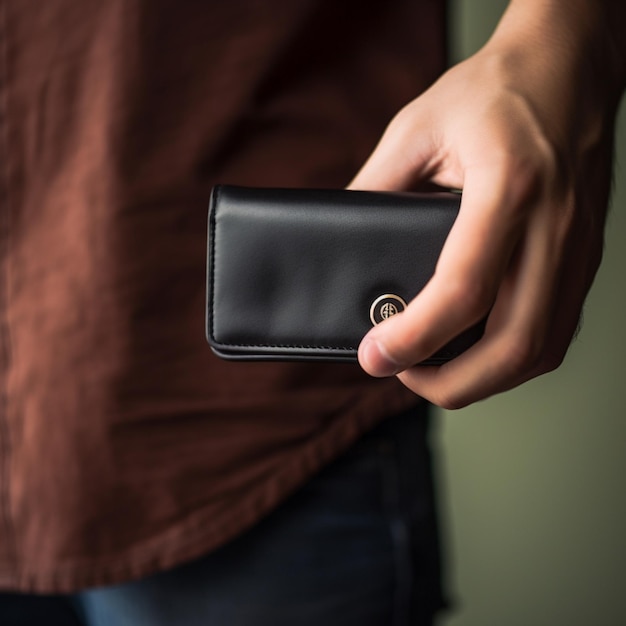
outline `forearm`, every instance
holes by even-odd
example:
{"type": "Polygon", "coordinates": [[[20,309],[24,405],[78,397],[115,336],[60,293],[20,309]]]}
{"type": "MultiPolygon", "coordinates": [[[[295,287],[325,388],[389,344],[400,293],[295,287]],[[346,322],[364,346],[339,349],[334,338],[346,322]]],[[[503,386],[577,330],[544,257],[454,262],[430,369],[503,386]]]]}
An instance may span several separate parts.
{"type": "Polygon", "coordinates": [[[626,2],[622,0],[512,0],[487,46],[497,47],[514,45],[527,56],[534,53],[550,62],[571,64],[570,71],[579,75],[582,80],[593,83],[600,96],[614,103],[618,102],[626,86],[626,37],[623,32],[626,21],[626,2]]]}

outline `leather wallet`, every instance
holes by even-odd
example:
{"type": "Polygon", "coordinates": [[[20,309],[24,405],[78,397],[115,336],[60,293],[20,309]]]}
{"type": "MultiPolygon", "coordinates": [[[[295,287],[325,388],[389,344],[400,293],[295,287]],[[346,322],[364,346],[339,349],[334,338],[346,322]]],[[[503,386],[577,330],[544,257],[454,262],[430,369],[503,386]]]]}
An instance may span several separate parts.
{"type": "MultiPolygon", "coordinates": [[[[219,186],[212,191],[209,212],[206,332],[209,345],[218,356],[229,359],[356,361],[359,342],[373,325],[401,311],[421,290],[433,274],[439,254],[459,209],[460,195],[450,192],[426,194],[334,190],[254,188],[219,186]]],[[[480,325],[465,332],[423,363],[440,364],[458,355],[478,339],[482,332],[480,325]]]]}

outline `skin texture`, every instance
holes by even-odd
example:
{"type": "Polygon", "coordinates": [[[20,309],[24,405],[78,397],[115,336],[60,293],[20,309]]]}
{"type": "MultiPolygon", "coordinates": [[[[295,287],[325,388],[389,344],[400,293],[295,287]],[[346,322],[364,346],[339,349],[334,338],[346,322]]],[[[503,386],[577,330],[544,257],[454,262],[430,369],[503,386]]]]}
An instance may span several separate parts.
{"type": "Polygon", "coordinates": [[[478,53],[448,71],[427,91],[398,113],[350,187],[356,189],[408,190],[427,183],[463,190],[461,211],[442,252],[434,277],[404,312],[371,329],[359,348],[360,365],[373,376],[396,376],[415,393],[444,408],[459,408],[516,386],[560,366],[578,326],[583,305],[601,260],[604,229],[610,193],[616,111],[625,85],[626,40],[619,31],[626,17],[623,0],[512,0],[491,39],[478,53]],[[415,366],[454,336],[488,314],[486,334],[473,348],[442,367],[415,366]]]}

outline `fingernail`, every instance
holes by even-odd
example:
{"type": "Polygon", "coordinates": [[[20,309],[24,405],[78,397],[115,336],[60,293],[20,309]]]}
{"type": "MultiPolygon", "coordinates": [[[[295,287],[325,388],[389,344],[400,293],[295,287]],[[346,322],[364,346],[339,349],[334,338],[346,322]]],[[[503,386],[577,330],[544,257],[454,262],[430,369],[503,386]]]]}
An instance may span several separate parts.
{"type": "Polygon", "coordinates": [[[369,372],[372,376],[383,377],[392,376],[400,372],[402,368],[394,360],[390,358],[383,344],[372,338],[365,338],[362,342],[359,350],[360,360],[365,370],[369,372]]]}

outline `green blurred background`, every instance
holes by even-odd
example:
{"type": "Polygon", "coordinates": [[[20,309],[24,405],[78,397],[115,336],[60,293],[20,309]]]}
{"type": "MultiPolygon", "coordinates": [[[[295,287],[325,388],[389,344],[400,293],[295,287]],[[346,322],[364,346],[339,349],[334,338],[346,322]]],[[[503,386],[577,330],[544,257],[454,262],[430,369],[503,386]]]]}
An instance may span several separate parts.
{"type": "MultiPolygon", "coordinates": [[[[626,413],[624,398],[626,387],[626,291],[623,286],[626,269],[626,172],[622,164],[626,159],[626,107],[622,105],[617,144],[617,181],[609,224],[604,261],[586,305],[584,329],[561,368],[518,389],[458,412],[442,412],[433,440],[440,453],[439,474],[442,487],[442,509],[449,567],[449,581],[455,608],[442,622],[443,626],[624,626],[626,622],[626,492],[622,483],[626,473],[626,413]]],[[[464,58],[480,47],[488,37],[508,2],[502,0],[451,0],[452,60],[464,58]]]]}

